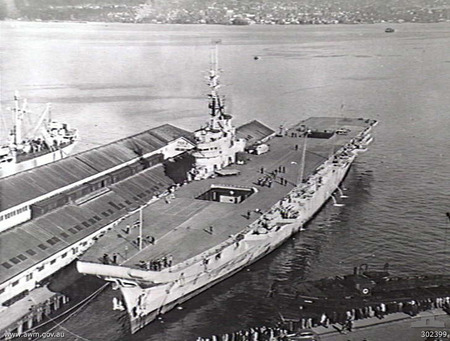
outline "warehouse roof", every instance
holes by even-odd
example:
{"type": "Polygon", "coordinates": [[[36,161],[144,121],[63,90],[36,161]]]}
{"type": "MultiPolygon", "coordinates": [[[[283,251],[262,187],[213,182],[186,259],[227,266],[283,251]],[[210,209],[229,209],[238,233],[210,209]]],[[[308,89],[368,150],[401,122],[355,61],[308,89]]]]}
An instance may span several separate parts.
{"type": "Polygon", "coordinates": [[[189,140],[193,139],[192,133],[168,124],[166,124],[129,137],[68,157],[50,164],[38,167],[4,178],[0,180],[0,212],[45,194],[76,182],[136,158],[142,155],[158,150],[179,137],[183,137],[189,140]]]}
{"type": "Polygon", "coordinates": [[[257,120],[254,120],[250,122],[243,125],[236,129],[237,137],[245,139],[247,142],[247,146],[250,146],[263,139],[274,133],[274,130],[273,130],[257,120]]]}
{"type": "Polygon", "coordinates": [[[0,283],[4,282],[38,263],[48,258],[123,216],[129,211],[137,208],[151,199],[153,195],[161,193],[175,183],[164,174],[164,168],[161,164],[108,187],[109,191],[91,200],[78,204],[70,204],[29,222],[3,232],[1,236],[0,260],[0,283]]]}

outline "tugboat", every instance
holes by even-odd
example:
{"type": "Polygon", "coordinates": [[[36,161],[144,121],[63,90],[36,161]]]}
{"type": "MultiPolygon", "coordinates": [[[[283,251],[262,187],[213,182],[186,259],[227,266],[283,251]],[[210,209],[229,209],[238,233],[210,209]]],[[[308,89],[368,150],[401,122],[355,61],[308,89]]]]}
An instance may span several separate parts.
{"type": "Polygon", "coordinates": [[[78,134],[76,129],[70,129],[68,125],[64,123],[59,123],[51,118],[51,108],[49,103],[39,118],[37,123],[28,136],[24,136],[24,117],[29,113],[27,109],[27,101],[25,100],[20,105],[17,91],[14,97],[15,106],[11,109],[13,125],[9,135],[9,143],[0,146],[0,179],[29,169],[56,161],[69,155],[73,149],[78,139],[78,134]]]}

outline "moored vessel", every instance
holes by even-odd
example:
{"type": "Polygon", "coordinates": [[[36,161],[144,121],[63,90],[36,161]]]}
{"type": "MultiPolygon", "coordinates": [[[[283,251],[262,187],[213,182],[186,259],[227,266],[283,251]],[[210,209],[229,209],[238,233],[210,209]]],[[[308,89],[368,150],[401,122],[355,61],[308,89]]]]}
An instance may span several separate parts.
{"type": "Polygon", "coordinates": [[[186,172],[184,180],[171,187],[163,199],[143,205],[135,214],[122,219],[81,257],[76,266],[81,273],[99,276],[114,283],[114,287],[121,290],[123,303],[129,315],[132,333],[136,332],[154,319],[268,254],[301,229],[318,211],[328,199],[337,200],[334,195],[358,153],[366,149],[371,140],[370,131],[377,121],[357,118],[310,118],[278,133],[258,122],[252,122],[239,132],[232,125],[232,116],[225,111],[224,101],[219,95],[217,56],[213,60],[209,81],[210,91],[209,98],[210,117],[206,125],[195,132],[196,150],[187,153],[193,160],[191,169],[186,172]],[[347,134],[335,134],[339,129],[347,134]],[[245,151],[257,151],[252,154],[245,151]]]}
{"type": "Polygon", "coordinates": [[[387,262],[382,270],[369,270],[367,264],[363,264],[359,267],[355,267],[353,274],[339,274],[338,276],[307,281],[299,280],[287,283],[282,281],[272,283],[266,303],[273,305],[278,312],[277,323],[240,330],[203,338],[199,337],[196,341],[213,340],[266,340],[272,337],[284,340],[319,340],[323,334],[329,340],[335,335],[356,329],[372,327],[390,322],[408,321],[408,328],[415,327],[434,327],[428,319],[421,320],[424,316],[429,317],[450,314],[450,276],[443,274],[426,274],[410,276],[398,276],[390,273],[387,262]],[[410,319],[416,316],[416,320],[410,319]]]}
{"type": "Polygon", "coordinates": [[[276,301],[281,313],[287,320],[300,322],[299,327],[314,327],[331,323],[344,323],[349,320],[357,320],[372,317],[382,318],[388,314],[400,312],[413,316],[422,311],[431,309],[442,308],[450,314],[450,276],[445,274],[425,274],[410,276],[399,276],[391,274],[389,269],[387,262],[382,270],[369,270],[367,263],[354,268],[354,273],[312,281],[296,281],[288,286],[273,284],[270,296],[276,301]]]}
{"type": "Polygon", "coordinates": [[[29,113],[26,100],[20,103],[17,91],[14,96],[14,106],[11,110],[13,124],[8,137],[10,141],[0,147],[0,178],[5,177],[59,160],[69,155],[72,151],[77,141],[78,133],[76,129],[71,128],[65,123],[61,123],[51,118],[51,107],[49,103],[38,119],[34,126],[28,129],[30,132],[26,134],[24,122],[26,117],[29,113]]]}

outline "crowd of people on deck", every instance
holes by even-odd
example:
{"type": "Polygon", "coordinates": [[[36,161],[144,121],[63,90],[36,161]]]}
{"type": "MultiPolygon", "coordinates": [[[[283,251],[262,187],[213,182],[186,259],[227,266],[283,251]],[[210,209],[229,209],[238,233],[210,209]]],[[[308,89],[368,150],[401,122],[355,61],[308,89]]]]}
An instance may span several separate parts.
{"type": "Polygon", "coordinates": [[[286,172],[286,167],[280,165],[278,168],[270,172],[266,173],[264,167],[260,167],[260,173],[265,175],[257,179],[257,185],[264,187],[266,186],[270,188],[272,187],[273,182],[277,180],[277,178],[278,178],[281,185],[287,186],[289,182],[283,177],[279,176],[279,174],[287,173],[286,172]]]}
{"type": "Polygon", "coordinates": [[[106,253],[105,253],[102,258],[102,263],[106,265],[113,264],[111,265],[118,264],[118,255],[117,253],[113,253],[113,254],[110,258],[110,255],[106,253]]]}
{"type": "Polygon", "coordinates": [[[173,256],[171,255],[167,255],[169,256],[164,256],[160,258],[153,260],[148,261],[148,262],[141,260],[139,266],[143,269],[155,271],[160,271],[166,268],[170,268],[172,266],[173,260],[173,256]]]}

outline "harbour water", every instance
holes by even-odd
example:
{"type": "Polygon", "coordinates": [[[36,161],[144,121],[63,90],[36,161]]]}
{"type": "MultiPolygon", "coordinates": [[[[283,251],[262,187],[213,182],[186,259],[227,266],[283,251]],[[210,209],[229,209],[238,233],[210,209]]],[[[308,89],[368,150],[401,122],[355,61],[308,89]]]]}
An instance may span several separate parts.
{"type": "Polygon", "coordinates": [[[348,198],[338,200],[346,205],[340,208],[328,203],[305,230],[266,258],[191,300],[133,336],[123,327],[124,319],[112,311],[111,290],[64,324],[66,339],[111,340],[193,340],[197,337],[223,333],[274,322],[278,317],[277,304],[266,297],[271,284],[276,280],[288,283],[294,279],[314,279],[346,273],[363,262],[378,268],[389,261],[393,273],[400,275],[424,273],[450,273],[450,225],[445,215],[450,206],[450,23],[393,25],[395,34],[385,34],[385,25],[275,26],[215,26],[42,23],[1,22],[2,58],[1,103],[3,116],[16,88],[36,108],[52,101],[55,117],[79,129],[81,140],[77,147],[79,152],[168,122],[192,131],[205,121],[207,113],[205,75],[208,68],[211,41],[221,39],[220,56],[223,89],[229,110],[236,117],[235,125],[257,119],[273,127],[291,124],[311,116],[364,117],[378,119],[380,123],[375,130],[375,140],[368,152],[358,157],[344,184],[348,198]]]}

